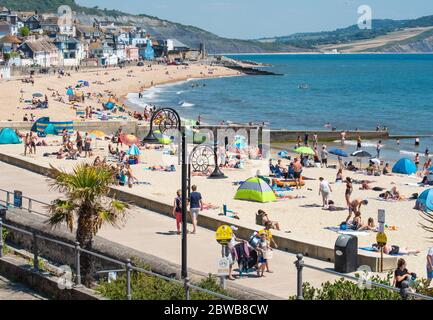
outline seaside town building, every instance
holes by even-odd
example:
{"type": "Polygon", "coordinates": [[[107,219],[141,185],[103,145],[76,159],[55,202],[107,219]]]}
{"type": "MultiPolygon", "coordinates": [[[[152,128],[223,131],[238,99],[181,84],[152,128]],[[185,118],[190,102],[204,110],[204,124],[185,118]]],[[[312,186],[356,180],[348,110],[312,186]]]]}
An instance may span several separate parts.
{"type": "Polygon", "coordinates": [[[48,13],[29,12],[22,11],[16,12],[0,6],[0,64],[14,67],[37,66],[46,68],[50,67],[107,66],[112,66],[127,62],[149,61],[159,59],[170,61],[197,60],[205,57],[202,49],[192,49],[177,39],[154,38],[141,26],[136,26],[129,24],[122,25],[117,22],[94,18],[85,18],[81,21],[75,17],[66,24],[59,15],[48,13]]]}

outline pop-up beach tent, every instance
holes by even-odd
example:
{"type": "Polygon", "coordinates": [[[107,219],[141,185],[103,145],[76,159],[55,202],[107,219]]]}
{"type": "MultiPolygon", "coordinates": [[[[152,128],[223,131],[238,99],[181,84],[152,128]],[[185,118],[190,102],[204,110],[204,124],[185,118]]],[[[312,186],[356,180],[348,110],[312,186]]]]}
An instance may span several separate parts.
{"type": "Polygon", "coordinates": [[[415,163],[411,160],[407,158],[402,158],[395,164],[392,170],[393,173],[404,174],[409,174],[407,175],[413,174],[417,172],[417,169],[415,163]]]}
{"type": "Polygon", "coordinates": [[[57,135],[58,133],[54,125],[55,124],[49,123],[46,127],[44,131],[45,134],[48,135],[57,135]]]}
{"type": "Polygon", "coordinates": [[[416,207],[418,209],[424,211],[433,211],[433,189],[430,189],[426,190],[417,198],[416,207]]]}
{"type": "Polygon", "coordinates": [[[276,197],[271,187],[263,180],[258,177],[252,177],[247,180],[239,187],[235,197],[236,200],[246,200],[258,202],[263,203],[276,201],[276,197]]]}
{"type": "Polygon", "coordinates": [[[50,122],[50,118],[48,117],[41,117],[43,118],[39,118],[33,125],[31,129],[31,131],[36,132],[38,132],[37,128],[38,124],[49,124],[50,122]]]}
{"type": "Polygon", "coordinates": [[[167,145],[171,143],[172,141],[170,137],[166,135],[162,134],[160,130],[154,130],[154,132],[153,132],[155,137],[161,145],[162,144],[167,145]]]}
{"type": "Polygon", "coordinates": [[[0,132],[0,144],[20,144],[21,142],[21,140],[13,129],[7,128],[3,128],[0,132]]]}

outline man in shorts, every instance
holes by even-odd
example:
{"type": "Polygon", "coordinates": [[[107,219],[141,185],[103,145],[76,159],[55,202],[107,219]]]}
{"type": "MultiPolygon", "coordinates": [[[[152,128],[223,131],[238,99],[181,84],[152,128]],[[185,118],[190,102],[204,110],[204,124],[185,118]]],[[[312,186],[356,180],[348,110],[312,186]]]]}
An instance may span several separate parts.
{"type": "Polygon", "coordinates": [[[302,165],[298,158],[295,158],[294,161],[293,165],[294,173],[294,177],[296,185],[296,189],[302,188],[301,187],[301,181],[302,165]]]}
{"type": "Polygon", "coordinates": [[[203,205],[201,193],[197,192],[197,187],[198,186],[194,185],[192,187],[192,191],[190,195],[190,211],[193,224],[193,229],[192,234],[195,234],[197,230],[197,219],[200,212],[201,211],[203,211],[203,205]]]}

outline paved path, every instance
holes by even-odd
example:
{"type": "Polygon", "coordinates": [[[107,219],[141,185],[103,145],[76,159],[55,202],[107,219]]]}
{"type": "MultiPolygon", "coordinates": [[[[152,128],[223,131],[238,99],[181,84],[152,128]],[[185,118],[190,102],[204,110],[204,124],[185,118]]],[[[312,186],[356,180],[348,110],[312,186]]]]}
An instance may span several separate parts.
{"type": "MultiPolygon", "coordinates": [[[[117,229],[110,227],[103,228],[100,232],[100,236],[123,245],[157,256],[180,265],[181,258],[180,236],[174,234],[175,226],[175,220],[170,218],[141,208],[133,207],[123,228],[117,229]]],[[[254,277],[245,277],[235,281],[239,284],[269,293],[285,299],[296,294],[296,268],[294,267],[295,255],[275,250],[271,265],[271,269],[275,272],[262,279],[254,277]]],[[[46,178],[40,175],[0,162],[0,188],[10,190],[23,190],[23,195],[35,198],[39,200],[48,202],[56,198],[58,194],[50,190],[46,178]]],[[[198,234],[188,236],[188,255],[189,267],[207,273],[216,273],[216,261],[220,255],[221,247],[215,242],[214,232],[199,227],[198,234]]],[[[324,282],[335,278],[329,275],[310,270],[304,270],[304,280],[316,286],[324,282]]],[[[333,264],[313,259],[304,259],[309,263],[324,268],[332,268],[333,264]]],[[[0,194],[0,199],[4,200],[4,194],[0,194]]]]}
{"type": "Polygon", "coordinates": [[[2,276],[0,276],[0,300],[45,300],[45,298],[24,286],[10,281],[2,276]]]}

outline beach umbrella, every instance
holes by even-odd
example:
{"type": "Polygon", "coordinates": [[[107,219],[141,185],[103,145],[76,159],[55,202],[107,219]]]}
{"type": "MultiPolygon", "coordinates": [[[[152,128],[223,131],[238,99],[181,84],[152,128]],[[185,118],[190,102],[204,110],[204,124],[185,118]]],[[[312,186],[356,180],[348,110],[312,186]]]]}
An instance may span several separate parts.
{"type": "Polygon", "coordinates": [[[406,174],[411,175],[409,174],[413,174],[417,172],[417,169],[415,163],[411,160],[407,158],[402,158],[395,164],[392,170],[393,173],[406,174]]]}
{"type": "Polygon", "coordinates": [[[35,93],[34,92],[32,96],[35,97],[43,97],[44,95],[42,93],[38,92],[35,93]]]}
{"type": "Polygon", "coordinates": [[[304,147],[300,147],[294,150],[295,153],[309,155],[315,155],[314,149],[313,151],[310,147],[308,147],[302,146],[304,147]]]}
{"type": "Polygon", "coordinates": [[[103,139],[105,137],[105,133],[103,131],[99,130],[93,130],[88,133],[94,138],[99,138],[103,139]]]}
{"type": "Polygon", "coordinates": [[[362,158],[372,158],[372,156],[369,152],[362,150],[358,150],[351,154],[351,156],[359,158],[360,167],[362,167],[362,158]]]}
{"type": "Polygon", "coordinates": [[[127,155],[132,156],[137,156],[141,155],[141,152],[139,148],[134,144],[129,148],[128,152],[127,150],[127,155]]]}
{"type": "Polygon", "coordinates": [[[370,161],[375,164],[379,166],[380,166],[381,162],[379,159],[371,159],[370,161]]]}
{"type": "Polygon", "coordinates": [[[236,193],[235,198],[237,200],[245,200],[258,202],[263,203],[272,202],[276,201],[276,196],[269,184],[264,181],[258,177],[252,177],[247,180],[241,184],[236,193]]]}
{"type": "Polygon", "coordinates": [[[131,134],[124,134],[120,136],[120,139],[122,143],[128,146],[132,146],[134,144],[140,144],[140,139],[135,136],[131,134]]]}
{"type": "Polygon", "coordinates": [[[362,150],[358,150],[351,154],[351,156],[359,158],[372,158],[372,156],[369,152],[362,150]]]}
{"type": "Polygon", "coordinates": [[[433,211],[433,189],[429,189],[427,190],[426,190],[417,198],[416,205],[415,207],[419,210],[426,211],[433,211]]]}
{"type": "Polygon", "coordinates": [[[344,150],[338,149],[332,149],[328,151],[330,152],[329,153],[337,156],[344,157],[348,157],[348,155],[344,150]]]}

